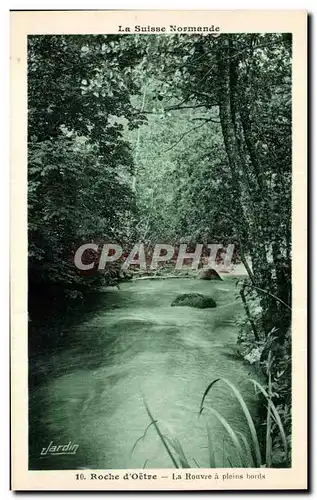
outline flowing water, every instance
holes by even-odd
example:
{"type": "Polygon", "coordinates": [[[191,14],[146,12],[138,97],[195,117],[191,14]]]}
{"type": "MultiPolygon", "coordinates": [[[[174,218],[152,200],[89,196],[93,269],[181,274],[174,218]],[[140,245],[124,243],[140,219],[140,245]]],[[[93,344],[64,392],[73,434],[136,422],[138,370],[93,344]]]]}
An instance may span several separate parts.
{"type": "MultiPolygon", "coordinates": [[[[209,458],[206,423],[209,427],[218,467],[237,465],[228,433],[216,418],[207,410],[198,418],[199,408],[202,396],[209,383],[216,378],[225,377],[239,388],[252,412],[256,417],[258,402],[247,379],[254,376],[250,366],[237,356],[236,343],[238,330],[237,321],[244,308],[238,299],[235,278],[226,275],[223,281],[204,281],[192,279],[140,280],[121,284],[119,289],[108,289],[94,297],[95,309],[78,313],[75,321],[69,322],[66,316],[53,325],[38,327],[43,338],[60,339],[59,345],[46,354],[42,352],[30,357],[29,438],[30,456],[29,469],[73,469],[77,468],[106,469],[135,468],[165,468],[174,467],[152,424],[142,439],[138,440],[144,433],[150,422],[144,406],[145,399],[163,434],[179,440],[187,458],[193,467],[209,467],[209,458]],[[178,293],[198,292],[211,296],[217,301],[217,308],[200,310],[188,307],[171,307],[171,303],[178,293]],[[52,446],[70,444],[69,449],[78,444],[77,453],[58,455],[45,452],[50,442],[52,446]]],[[[214,386],[206,400],[206,406],[211,406],[227,419],[235,430],[247,435],[248,427],[237,400],[228,387],[221,383],[214,386]]]]}

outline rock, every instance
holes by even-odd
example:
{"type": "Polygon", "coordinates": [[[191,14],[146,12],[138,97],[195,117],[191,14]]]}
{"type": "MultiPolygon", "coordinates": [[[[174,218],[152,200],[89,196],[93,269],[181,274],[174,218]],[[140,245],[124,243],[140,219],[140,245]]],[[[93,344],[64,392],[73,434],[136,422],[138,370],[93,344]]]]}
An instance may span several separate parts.
{"type": "Polygon", "coordinates": [[[248,354],[244,356],[244,359],[250,363],[251,364],[253,364],[260,361],[261,357],[262,351],[259,347],[255,347],[257,348],[252,349],[248,354]]]}
{"type": "Polygon", "coordinates": [[[188,294],[182,294],[176,297],[171,305],[172,307],[177,306],[185,306],[203,309],[206,308],[216,308],[216,302],[211,297],[205,296],[201,294],[195,293],[190,293],[188,294]]]}
{"type": "Polygon", "coordinates": [[[197,279],[208,280],[222,280],[222,279],[219,275],[215,269],[211,269],[209,268],[207,269],[201,269],[198,274],[197,277],[197,279]]]}

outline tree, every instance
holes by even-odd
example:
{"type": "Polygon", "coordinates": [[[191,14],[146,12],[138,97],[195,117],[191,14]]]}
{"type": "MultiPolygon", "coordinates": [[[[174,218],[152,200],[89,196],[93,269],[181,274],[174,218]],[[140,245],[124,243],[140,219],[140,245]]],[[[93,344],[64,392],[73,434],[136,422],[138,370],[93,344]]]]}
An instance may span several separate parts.
{"type": "MultiPolygon", "coordinates": [[[[279,34],[237,34],[217,37],[186,36],[162,37],[158,58],[164,75],[161,79],[171,88],[177,88],[174,97],[179,102],[164,109],[203,109],[208,114],[204,116],[207,126],[210,119],[206,150],[214,137],[215,129],[213,123],[219,116],[222,138],[219,142],[219,149],[224,147],[227,159],[223,172],[228,172],[218,200],[217,211],[228,214],[225,220],[230,219],[231,238],[238,243],[241,257],[246,266],[253,287],[260,299],[262,308],[262,328],[266,336],[276,327],[281,342],[290,326],[291,288],[291,122],[291,59],[290,40],[279,34]],[[247,262],[247,255],[251,255],[252,269],[247,262]]],[[[209,178],[212,186],[215,171],[211,166],[209,178]]],[[[210,188],[210,206],[216,190],[210,188]]],[[[197,170],[201,169],[201,161],[197,170]]]]}
{"type": "Polygon", "coordinates": [[[128,141],[123,137],[124,123],[128,123],[130,128],[136,127],[141,119],[130,104],[130,96],[139,90],[139,83],[132,71],[133,67],[141,62],[145,51],[136,39],[112,36],[45,36],[29,36],[28,45],[28,168],[29,274],[31,283],[86,283],[78,274],[72,261],[74,249],[79,243],[106,238],[121,240],[127,237],[128,225],[127,221],[134,208],[134,197],[130,187],[130,180],[133,170],[133,159],[128,141]]]}

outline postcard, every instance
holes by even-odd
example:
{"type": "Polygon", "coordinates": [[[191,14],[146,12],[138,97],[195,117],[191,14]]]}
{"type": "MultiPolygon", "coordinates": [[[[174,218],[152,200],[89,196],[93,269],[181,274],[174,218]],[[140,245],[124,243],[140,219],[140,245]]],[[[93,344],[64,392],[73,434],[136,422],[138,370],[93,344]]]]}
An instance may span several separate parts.
{"type": "Polygon", "coordinates": [[[11,396],[12,490],[188,491],[193,490],[307,490],[307,277],[305,272],[307,219],[307,11],[205,11],[42,11],[11,11],[11,396]]]}

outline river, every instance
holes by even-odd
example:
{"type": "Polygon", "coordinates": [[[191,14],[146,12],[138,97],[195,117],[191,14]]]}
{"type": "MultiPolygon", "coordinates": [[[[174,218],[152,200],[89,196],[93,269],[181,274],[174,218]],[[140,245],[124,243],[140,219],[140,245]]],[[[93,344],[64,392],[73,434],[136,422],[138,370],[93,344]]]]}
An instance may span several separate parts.
{"type": "MultiPolygon", "coordinates": [[[[144,406],[145,399],[163,434],[178,438],[192,467],[209,467],[209,458],[206,428],[206,419],[210,428],[218,467],[235,466],[231,441],[225,429],[213,415],[206,413],[198,417],[200,402],[207,385],[216,378],[225,377],[239,388],[253,415],[257,415],[258,403],[251,386],[246,380],[254,375],[252,368],[237,355],[236,344],[239,318],[243,313],[243,307],[237,296],[236,278],[226,275],[222,281],[206,281],[191,279],[138,280],[120,285],[120,289],[107,289],[94,296],[94,306],[86,311],[84,307],[70,322],[66,316],[59,318],[52,327],[52,320],[31,327],[38,328],[43,337],[59,339],[45,354],[40,350],[30,357],[29,428],[29,469],[65,469],[88,468],[95,469],[150,468],[168,468],[174,466],[152,424],[143,439],[139,440],[150,422],[144,406]],[[203,310],[186,307],[171,307],[171,303],[178,293],[197,292],[212,296],[217,301],[217,308],[203,310]],[[44,451],[50,446],[71,444],[70,448],[77,444],[76,453],[55,456],[44,451]]],[[[233,428],[247,435],[248,427],[237,400],[225,383],[215,385],[206,402],[226,418],[233,428]]]]}

